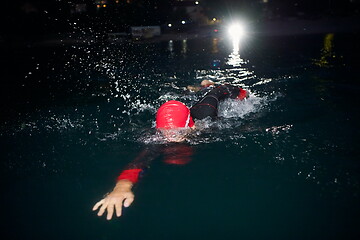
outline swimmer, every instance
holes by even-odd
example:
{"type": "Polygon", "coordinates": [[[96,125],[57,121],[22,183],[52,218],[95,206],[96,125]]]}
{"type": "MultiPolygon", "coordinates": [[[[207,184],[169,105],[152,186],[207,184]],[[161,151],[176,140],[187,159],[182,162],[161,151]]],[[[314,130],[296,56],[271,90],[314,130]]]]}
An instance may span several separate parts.
{"type": "Polygon", "coordinates": [[[192,131],[195,127],[196,120],[204,119],[208,117],[214,120],[217,119],[219,102],[229,98],[242,100],[246,99],[249,95],[247,91],[238,87],[230,85],[221,85],[214,88],[202,98],[202,99],[189,109],[186,105],[178,101],[171,100],[161,105],[156,114],[156,128],[164,137],[168,143],[166,146],[161,145],[154,148],[148,148],[141,152],[138,157],[133,160],[121,173],[118,178],[114,189],[101,200],[94,205],[93,211],[99,210],[97,215],[102,216],[107,210],[107,220],[111,220],[115,210],[115,215],[119,218],[122,214],[122,207],[129,207],[134,200],[134,194],[132,191],[134,184],[136,184],[141,174],[149,165],[151,161],[161,154],[166,154],[165,162],[172,164],[184,164],[190,161],[192,152],[190,147],[181,143],[185,140],[188,133],[192,131]]]}

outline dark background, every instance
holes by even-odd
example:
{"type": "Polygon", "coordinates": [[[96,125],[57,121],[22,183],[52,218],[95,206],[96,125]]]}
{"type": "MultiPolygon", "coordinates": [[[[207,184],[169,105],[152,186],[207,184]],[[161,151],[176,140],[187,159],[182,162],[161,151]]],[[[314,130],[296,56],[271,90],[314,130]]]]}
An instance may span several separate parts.
{"type": "MultiPolygon", "coordinates": [[[[23,37],[29,37],[30,35],[54,33],[73,31],[95,32],[126,31],[129,26],[138,25],[163,25],[170,21],[181,19],[189,19],[185,11],[181,10],[181,6],[190,5],[194,4],[194,1],[176,1],[156,0],[152,1],[140,0],[120,0],[117,2],[113,0],[104,1],[108,7],[97,8],[97,3],[102,1],[81,0],[75,1],[53,0],[43,1],[31,0],[24,1],[7,2],[2,11],[2,34],[20,35],[23,37]],[[78,9],[76,4],[86,4],[85,9],[78,9]]],[[[203,14],[209,19],[216,17],[222,19],[230,18],[235,15],[242,15],[255,21],[265,21],[279,19],[286,21],[290,17],[301,19],[316,19],[332,17],[338,18],[341,17],[358,15],[359,11],[360,1],[356,0],[349,1],[339,0],[320,0],[316,1],[306,0],[298,1],[292,0],[288,1],[270,0],[265,3],[261,1],[239,0],[225,0],[220,2],[215,0],[199,1],[199,4],[202,8],[203,14]]]]}

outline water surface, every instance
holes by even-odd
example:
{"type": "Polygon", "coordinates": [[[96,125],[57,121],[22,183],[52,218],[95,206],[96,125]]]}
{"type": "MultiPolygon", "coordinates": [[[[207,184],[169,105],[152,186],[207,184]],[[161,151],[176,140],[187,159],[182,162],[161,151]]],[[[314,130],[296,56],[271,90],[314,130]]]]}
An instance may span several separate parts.
{"type": "Polygon", "coordinates": [[[359,34],[329,34],[318,35],[264,37],[254,36],[240,43],[238,50],[228,39],[215,38],[149,43],[101,44],[46,46],[37,45],[20,48],[3,49],[1,60],[5,70],[1,74],[3,79],[0,135],[1,147],[1,178],[3,192],[1,200],[4,213],[1,219],[8,239],[115,239],[208,239],[231,238],[262,239],[356,239],[360,237],[358,226],[360,213],[359,198],[359,98],[358,65],[355,60],[359,53],[359,34]],[[91,211],[93,204],[112,188],[121,169],[151,143],[160,144],[154,129],[154,118],[157,107],[171,98],[191,106],[202,96],[184,90],[187,85],[197,84],[204,79],[238,85],[250,91],[250,98],[245,102],[226,101],[221,105],[219,122],[198,122],[198,129],[187,142],[194,152],[190,164],[179,166],[164,164],[161,157],[153,161],[151,167],[134,190],[137,199],[121,218],[108,222],[91,211]]]}

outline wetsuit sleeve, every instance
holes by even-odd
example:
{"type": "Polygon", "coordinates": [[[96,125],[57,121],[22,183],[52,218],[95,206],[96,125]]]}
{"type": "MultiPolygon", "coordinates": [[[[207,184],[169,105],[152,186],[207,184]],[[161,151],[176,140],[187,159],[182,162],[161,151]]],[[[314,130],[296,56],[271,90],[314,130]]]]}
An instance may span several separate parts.
{"type": "Polygon", "coordinates": [[[209,92],[198,102],[190,109],[191,115],[193,119],[198,119],[200,120],[205,118],[210,117],[215,120],[218,114],[218,110],[219,102],[229,98],[234,99],[238,99],[242,100],[247,97],[247,92],[241,88],[236,86],[228,85],[220,85],[209,92]]]}
{"type": "Polygon", "coordinates": [[[137,183],[139,179],[143,174],[146,169],[149,168],[151,161],[158,157],[160,155],[160,151],[159,147],[152,147],[144,149],[132,162],[131,162],[127,165],[117,178],[117,181],[125,179],[130,181],[133,183],[137,183]]]}

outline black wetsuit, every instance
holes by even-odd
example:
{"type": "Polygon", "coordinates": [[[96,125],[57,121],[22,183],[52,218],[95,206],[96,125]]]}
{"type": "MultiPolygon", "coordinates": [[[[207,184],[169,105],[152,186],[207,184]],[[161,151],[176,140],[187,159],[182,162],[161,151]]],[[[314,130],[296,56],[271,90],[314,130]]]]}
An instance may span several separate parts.
{"type": "Polygon", "coordinates": [[[199,119],[199,120],[203,119],[207,117],[211,117],[212,119],[216,119],[218,114],[218,110],[219,102],[228,98],[234,99],[237,98],[240,92],[240,88],[235,86],[229,85],[221,85],[213,89],[208,93],[198,102],[193,106],[191,107],[190,111],[191,115],[194,120],[199,119]]]}
{"type": "MultiPolygon", "coordinates": [[[[151,161],[162,155],[163,157],[163,161],[169,164],[185,164],[189,162],[193,153],[192,147],[183,143],[169,143],[164,145],[153,145],[146,148],[139,154],[139,156],[126,166],[117,179],[119,180],[126,179],[134,183],[136,183],[142,174],[149,166],[151,161]]],[[[189,110],[193,119],[203,119],[207,117],[216,118],[218,113],[218,108],[219,102],[228,98],[234,99],[239,96],[240,91],[245,91],[238,87],[230,85],[222,85],[212,89],[198,102],[189,110]]]]}

